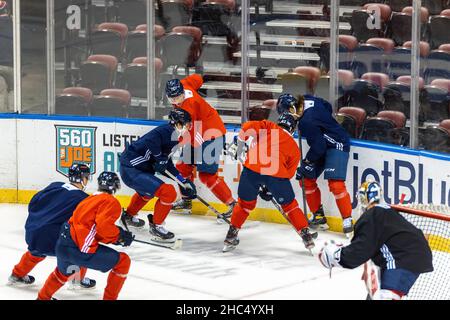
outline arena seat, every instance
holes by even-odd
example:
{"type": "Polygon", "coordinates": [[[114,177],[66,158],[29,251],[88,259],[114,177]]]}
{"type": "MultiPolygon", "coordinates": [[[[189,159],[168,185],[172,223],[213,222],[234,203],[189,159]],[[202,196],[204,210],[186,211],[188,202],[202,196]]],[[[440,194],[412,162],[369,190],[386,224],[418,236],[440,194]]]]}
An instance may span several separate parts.
{"type": "Polygon", "coordinates": [[[391,53],[394,48],[393,40],[385,38],[370,38],[366,44],[361,44],[356,48],[354,52],[354,56],[351,68],[354,73],[356,77],[361,77],[363,73],[372,72],[386,72],[386,64],[391,53]]]}
{"type": "Polygon", "coordinates": [[[413,2],[413,0],[389,0],[385,1],[385,3],[390,6],[393,12],[401,12],[403,9],[404,8],[408,6],[412,6],[413,2]]]}
{"type": "Polygon", "coordinates": [[[281,81],[283,92],[288,92],[294,95],[301,95],[306,93],[310,94],[314,94],[315,88],[318,81],[320,77],[320,69],[315,67],[302,66],[296,67],[293,71],[281,75],[281,81]]]}
{"type": "Polygon", "coordinates": [[[384,87],[383,93],[384,103],[384,110],[390,110],[402,112],[409,120],[410,116],[410,85],[405,83],[395,81],[390,83],[384,87]]]}
{"type": "MultiPolygon", "coordinates": [[[[350,69],[353,58],[353,52],[358,45],[358,41],[354,36],[348,35],[339,35],[339,69],[350,69]]],[[[330,68],[330,41],[323,41],[320,46],[319,52],[320,60],[320,66],[322,70],[328,72],[330,68]]]]}
{"type": "Polygon", "coordinates": [[[365,120],[367,116],[366,112],[363,108],[354,107],[348,106],[350,107],[344,107],[340,108],[336,114],[336,119],[346,130],[352,138],[358,138],[360,134],[361,127],[365,120]]]}
{"type": "Polygon", "coordinates": [[[199,27],[205,35],[216,36],[227,36],[231,31],[231,19],[236,9],[236,5],[235,0],[207,0],[194,7],[192,19],[192,25],[199,27]]]}
{"type": "Polygon", "coordinates": [[[268,119],[272,111],[276,110],[277,99],[271,99],[263,101],[262,105],[249,107],[247,110],[247,119],[251,121],[257,121],[264,120],[268,119]]]}
{"type": "Polygon", "coordinates": [[[363,108],[366,112],[368,116],[373,116],[377,114],[382,108],[382,103],[380,100],[380,94],[379,87],[375,84],[370,81],[365,80],[361,79],[357,79],[352,82],[351,86],[345,93],[345,97],[344,97],[347,106],[353,106],[363,108]]]}
{"type": "MultiPolygon", "coordinates": [[[[397,12],[393,12],[389,25],[387,35],[395,41],[396,45],[401,45],[405,42],[411,40],[412,34],[412,21],[413,7],[409,6],[404,8],[403,8],[401,13],[397,12]]],[[[426,25],[428,23],[429,15],[428,9],[424,7],[421,7],[421,23],[422,39],[423,39],[427,30],[426,25]]]]}
{"type": "MultiPolygon", "coordinates": [[[[133,97],[146,98],[147,96],[147,57],[136,57],[130,65],[129,63],[123,73],[124,88],[130,92],[133,97]]],[[[163,66],[162,60],[158,58],[155,58],[154,63],[155,72],[156,80],[158,80],[163,66]]]]}
{"type": "Polygon", "coordinates": [[[405,128],[406,122],[406,117],[403,112],[388,110],[378,112],[377,117],[391,120],[395,123],[396,127],[390,131],[389,137],[390,139],[389,143],[390,143],[402,146],[407,146],[409,143],[409,128],[405,128]]]}
{"type": "Polygon", "coordinates": [[[424,87],[425,93],[424,99],[421,103],[421,109],[423,110],[425,121],[432,122],[439,122],[446,119],[450,118],[450,96],[449,92],[450,86],[450,79],[438,79],[433,81],[431,85],[427,85],[424,87]]]}
{"type": "Polygon", "coordinates": [[[360,138],[364,140],[368,140],[373,141],[385,143],[393,143],[394,140],[392,136],[394,131],[396,128],[396,124],[391,120],[387,118],[377,117],[370,117],[365,120],[360,138]]]}
{"type": "Polygon", "coordinates": [[[391,14],[392,10],[389,6],[385,4],[375,3],[368,3],[363,6],[362,10],[357,10],[353,11],[350,22],[352,31],[352,34],[356,37],[359,42],[364,42],[371,38],[378,37],[383,37],[385,34],[386,23],[389,21],[391,14]],[[376,20],[373,15],[373,11],[381,13],[381,17],[380,28],[368,28],[368,21],[372,20],[376,23],[376,20]]]}
{"type": "Polygon", "coordinates": [[[91,37],[90,44],[91,50],[91,54],[103,54],[115,56],[119,61],[123,55],[125,47],[126,38],[128,33],[128,28],[125,24],[119,23],[112,23],[106,22],[101,24],[92,32],[91,37]]]}
{"type": "Polygon", "coordinates": [[[448,0],[422,0],[422,6],[426,7],[429,11],[431,15],[437,15],[441,13],[445,8],[445,7],[449,5],[448,0]]]}
{"type": "Polygon", "coordinates": [[[361,79],[365,80],[370,81],[378,86],[379,91],[381,92],[388,83],[389,82],[389,78],[387,74],[374,72],[370,72],[362,75],[361,79]]]}
{"type": "Polygon", "coordinates": [[[161,0],[158,4],[159,8],[158,9],[159,14],[159,18],[166,31],[171,31],[174,27],[179,26],[187,25],[191,23],[193,6],[193,0],[161,0]]]}
{"type": "Polygon", "coordinates": [[[127,117],[128,113],[128,108],[131,102],[131,94],[127,90],[119,89],[106,89],[101,91],[99,96],[94,97],[91,104],[91,115],[96,116],[124,117],[127,117]]]}
{"type": "Polygon", "coordinates": [[[430,53],[426,62],[426,68],[425,66],[424,76],[427,83],[431,83],[434,79],[445,78],[450,78],[450,52],[445,50],[448,50],[447,46],[449,45],[445,44],[440,46],[438,50],[434,50],[430,53]]]}
{"type": "Polygon", "coordinates": [[[89,88],[77,87],[69,87],[64,89],[62,93],[56,96],[55,103],[55,113],[58,114],[83,115],[89,115],[89,106],[91,102],[93,97],[93,93],[89,88]]]}
{"type": "Polygon", "coordinates": [[[428,125],[425,129],[419,130],[418,141],[419,147],[431,151],[450,153],[450,133],[444,128],[438,125],[428,125]]]}
{"type": "Polygon", "coordinates": [[[432,16],[429,23],[430,37],[430,42],[432,49],[436,49],[443,44],[450,43],[450,16],[438,15],[440,16],[432,16]]]}
{"type": "Polygon", "coordinates": [[[94,94],[98,94],[101,90],[113,87],[118,63],[118,61],[116,57],[109,55],[92,55],[88,57],[87,61],[83,62],[80,67],[80,82],[82,87],[90,88],[94,94]]]}
{"type": "Polygon", "coordinates": [[[440,127],[445,128],[450,134],[450,119],[444,119],[446,120],[442,120],[439,124],[440,127]]]}
{"type": "Polygon", "coordinates": [[[147,18],[147,9],[146,2],[141,0],[114,0],[114,10],[115,20],[122,23],[126,24],[130,29],[135,29],[135,27],[146,22],[147,18]]]}

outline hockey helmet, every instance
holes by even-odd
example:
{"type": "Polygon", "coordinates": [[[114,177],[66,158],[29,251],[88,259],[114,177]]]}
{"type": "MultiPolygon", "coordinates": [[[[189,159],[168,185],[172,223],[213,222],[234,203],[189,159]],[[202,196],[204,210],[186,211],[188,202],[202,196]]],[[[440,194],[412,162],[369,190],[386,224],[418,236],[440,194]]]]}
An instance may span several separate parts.
{"type": "Polygon", "coordinates": [[[179,79],[172,79],[167,81],[165,90],[168,98],[172,98],[177,97],[184,93],[184,89],[183,85],[179,79]]]}
{"type": "Polygon", "coordinates": [[[279,126],[287,130],[288,132],[292,134],[295,130],[297,126],[298,121],[297,120],[291,113],[287,112],[283,112],[279,117],[277,122],[279,126]]]}
{"type": "Polygon", "coordinates": [[[83,183],[83,178],[87,178],[89,179],[91,174],[90,172],[90,168],[88,165],[81,163],[73,163],[69,169],[68,173],[69,181],[72,183],[83,183]]]}
{"type": "Polygon", "coordinates": [[[288,93],[283,93],[285,94],[280,95],[277,101],[277,106],[276,104],[277,111],[280,115],[284,112],[289,112],[291,108],[293,108],[297,111],[298,102],[296,98],[292,95],[288,93]]]}
{"type": "Polygon", "coordinates": [[[382,190],[381,186],[378,181],[371,180],[369,179],[362,183],[358,191],[358,197],[360,204],[363,208],[368,208],[366,207],[373,203],[378,203],[381,201],[382,197],[382,190]]]}
{"type": "Polygon", "coordinates": [[[99,176],[97,180],[98,182],[98,190],[100,191],[104,191],[108,193],[113,194],[117,192],[121,187],[120,179],[119,178],[117,174],[113,172],[103,171],[99,176]]]}

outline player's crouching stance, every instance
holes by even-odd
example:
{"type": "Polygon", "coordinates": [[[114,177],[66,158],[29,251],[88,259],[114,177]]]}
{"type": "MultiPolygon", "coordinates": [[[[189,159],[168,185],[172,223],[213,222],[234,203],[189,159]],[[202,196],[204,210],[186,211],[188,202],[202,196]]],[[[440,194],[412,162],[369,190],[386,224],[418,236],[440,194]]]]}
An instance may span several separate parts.
{"type": "Polygon", "coordinates": [[[120,204],[113,194],[120,188],[120,180],[114,172],[102,172],[98,178],[98,191],[80,203],[68,222],[63,224],[56,246],[57,267],[48,278],[38,295],[39,300],[50,300],[55,292],[64,285],[73,271],[80,267],[84,267],[104,272],[110,271],[103,297],[106,300],[116,300],[121,289],[126,279],[131,263],[129,256],[124,253],[120,253],[99,243],[129,246],[135,237],[129,232],[115,225],[121,214],[121,208],[120,204]]]}
{"type": "Polygon", "coordinates": [[[294,227],[302,238],[306,249],[314,248],[314,240],[318,233],[310,233],[307,220],[302,211],[298,206],[290,180],[294,175],[300,159],[300,152],[292,136],[297,124],[297,122],[293,116],[286,112],[279,117],[278,124],[266,120],[260,121],[249,121],[243,125],[238,137],[237,157],[242,158],[245,143],[250,145],[238,187],[238,204],[234,207],[231,218],[231,223],[224,244],[224,252],[233,250],[239,243],[238,233],[249,214],[256,206],[257,198],[261,186],[264,191],[260,194],[263,199],[269,201],[273,198],[281,207],[294,227]]]}
{"type": "Polygon", "coordinates": [[[300,181],[301,187],[304,188],[308,205],[313,214],[310,224],[311,228],[323,230],[329,229],[323,209],[321,198],[321,192],[316,182],[324,171],[324,179],[328,180],[329,189],[333,195],[343,220],[343,232],[348,236],[353,232],[352,211],[351,199],[345,184],[350,146],[349,136],[343,127],[333,118],[331,105],[326,101],[320,98],[308,95],[300,96],[298,100],[290,94],[282,94],[277,101],[277,111],[281,113],[287,111],[300,118],[298,128],[301,135],[305,137],[310,148],[297,172],[296,179],[300,181]]]}
{"type": "MultiPolygon", "coordinates": [[[[22,257],[20,261],[14,268],[9,278],[9,284],[14,285],[20,284],[29,285],[34,284],[35,278],[29,274],[37,264],[44,260],[48,256],[56,256],[55,247],[59,236],[59,232],[62,224],[69,220],[78,204],[89,196],[84,191],[90,177],[90,169],[87,165],[79,163],[75,163],[69,168],[68,175],[70,183],[58,182],[54,182],[33,196],[28,207],[29,214],[25,226],[25,238],[28,246],[28,250],[22,257]]],[[[87,269],[81,268],[78,283],[74,280],[73,284],[82,288],[94,288],[96,283],[94,280],[84,277],[87,269]]]]}
{"type": "Polygon", "coordinates": [[[140,227],[144,226],[144,221],[136,217],[139,211],[154,197],[158,198],[154,208],[154,214],[148,214],[149,230],[153,241],[160,243],[176,243],[175,235],[166,229],[163,224],[177,197],[176,188],[171,184],[165,183],[154,174],[159,173],[166,176],[166,170],[189,187],[181,189],[183,196],[188,199],[194,199],[196,195],[196,189],[192,181],[182,178],[179,172],[175,167],[170,156],[180,137],[187,131],[191,124],[190,114],[181,109],[173,109],[169,115],[169,123],[158,126],[128,146],[126,150],[121,154],[120,161],[121,165],[120,172],[123,182],[129,187],[136,191],[128,207],[122,217],[122,222],[127,229],[129,224],[134,227],[140,227]]]}
{"type": "Polygon", "coordinates": [[[319,255],[319,259],[325,267],[330,269],[339,266],[352,269],[361,265],[370,259],[379,269],[380,279],[370,279],[368,286],[370,298],[376,300],[398,300],[407,294],[421,273],[433,272],[432,259],[432,253],[427,241],[422,232],[410,223],[394,209],[384,204],[380,204],[382,194],[380,184],[374,181],[365,181],[359,189],[359,199],[363,213],[356,223],[354,234],[350,245],[344,246],[333,243],[326,243],[319,255]],[[372,286],[374,280],[380,284],[372,286]]]}

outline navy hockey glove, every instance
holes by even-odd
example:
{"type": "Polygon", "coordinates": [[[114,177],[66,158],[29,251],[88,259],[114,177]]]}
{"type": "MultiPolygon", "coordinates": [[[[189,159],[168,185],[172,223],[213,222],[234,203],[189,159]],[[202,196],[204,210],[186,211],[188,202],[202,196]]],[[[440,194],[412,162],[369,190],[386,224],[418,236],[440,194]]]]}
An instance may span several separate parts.
{"type": "Polygon", "coordinates": [[[183,178],[181,175],[177,175],[177,177],[175,177],[187,187],[181,187],[180,189],[181,193],[185,199],[189,199],[191,200],[196,198],[197,196],[197,192],[195,184],[190,180],[188,179],[183,178]]]}
{"type": "Polygon", "coordinates": [[[259,193],[258,193],[261,198],[266,201],[271,201],[273,198],[273,194],[270,192],[266,186],[261,186],[263,187],[260,187],[259,193]]]}
{"type": "Polygon", "coordinates": [[[131,232],[127,231],[120,227],[118,227],[120,232],[119,238],[117,242],[113,244],[118,245],[120,245],[125,247],[130,246],[133,241],[135,237],[131,232]]]}
{"type": "Polygon", "coordinates": [[[308,160],[303,160],[301,165],[297,170],[296,179],[301,181],[302,177],[311,179],[315,179],[316,177],[316,169],[315,164],[307,161],[308,160]]]}
{"type": "Polygon", "coordinates": [[[160,158],[162,159],[157,159],[155,163],[153,163],[153,167],[155,171],[156,172],[160,173],[164,173],[166,170],[168,166],[168,162],[169,160],[165,158],[160,158]]]}

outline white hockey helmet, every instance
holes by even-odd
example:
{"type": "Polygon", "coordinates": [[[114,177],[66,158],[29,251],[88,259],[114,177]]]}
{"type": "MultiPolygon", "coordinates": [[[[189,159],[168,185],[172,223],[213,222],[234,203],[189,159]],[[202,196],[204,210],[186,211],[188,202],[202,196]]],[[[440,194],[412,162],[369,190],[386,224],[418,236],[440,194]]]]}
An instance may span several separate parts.
{"type": "Polygon", "coordinates": [[[374,203],[377,203],[381,202],[382,196],[382,189],[380,184],[376,181],[369,179],[364,182],[361,185],[358,191],[358,198],[360,206],[363,208],[363,212],[370,204],[374,203]]]}

